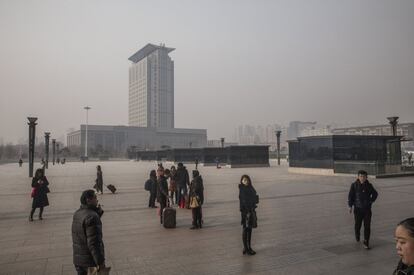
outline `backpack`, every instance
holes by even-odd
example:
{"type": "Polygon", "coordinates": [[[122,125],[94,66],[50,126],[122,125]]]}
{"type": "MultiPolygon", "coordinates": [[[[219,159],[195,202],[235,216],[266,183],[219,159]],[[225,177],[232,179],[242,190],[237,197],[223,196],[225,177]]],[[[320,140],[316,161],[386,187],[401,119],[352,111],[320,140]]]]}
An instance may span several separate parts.
{"type": "Polygon", "coordinates": [[[151,179],[149,179],[145,182],[145,186],[144,187],[146,191],[151,191],[151,187],[152,183],[151,179]]]}

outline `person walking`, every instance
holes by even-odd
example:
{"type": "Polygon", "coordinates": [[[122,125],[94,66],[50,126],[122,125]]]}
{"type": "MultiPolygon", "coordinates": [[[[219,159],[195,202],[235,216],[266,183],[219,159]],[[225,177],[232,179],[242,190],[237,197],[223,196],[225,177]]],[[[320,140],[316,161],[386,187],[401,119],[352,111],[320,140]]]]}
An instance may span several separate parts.
{"type": "Polygon", "coordinates": [[[42,216],[44,208],[45,207],[49,205],[48,196],[46,194],[50,192],[49,187],[48,188],[49,183],[47,179],[44,175],[44,170],[40,168],[36,170],[35,175],[32,179],[32,185],[31,183],[32,190],[31,197],[33,198],[32,205],[32,209],[30,213],[29,220],[29,221],[33,222],[33,216],[36,209],[36,208],[40,208],[39,216],[39,220],[43,220],[42,216]]]}
{"type": "Polygon", "coordinates": [[[19,162],[19,167],[22,167],[23,161],[20,157],[18,164],[19,162]]]}
{"type": "Polygon", "coordinates": [[[166,206],[167,206],[168,194],[168,185],[166,177],[164,175],[164,170],[162,167],[158,167],[157,172],[157,199],[160,204],[160,213],[159,211],[160,218],[160,222],[162,225],[163,221],[163,211],[166,206]]]}
{"type": "Polygon", "coordinates": [[[251,248],[252,229],[257,227],[257,218],[255,210],[259,201],[257,193],[252,184],[251,178],[247,175],[242,175],[239,186],[239,197],[241,217],[241,222],[243,229],[242,237],[243,243],[243,254],[254,255],[257,253],[251,248]]]}
{"type": "Polygon", "coordinates": [[[396,248],[398,256],[400,257],[400,260],[395,271],[394,271],[393,275],[414,275],[414,217],[403,220],[399,223],[395,231],[396,248]]]}
{"type": "Polygon", "coordinates": [[[355,182],[351,184],[350,190],[348,196],[348,201],[349,211],[351,214],[353,209],[355,223],[354,227],[355,233],[355,238],[358,243],[360,240],[360,230],[363,222],[364,224],[364,239],[363,244],[365,249],[369,249],[370,233],[371,221],[372,213],[371,209],[372,205],[378,197],[378,193],[373,186],[367,179],[368,175],[366,171],[360,170],[357,175],[357,178],[355,182]]]}
{"type": "Polygon", "coordinates": [[[190,207],[192,210],[192,227],[189,229],[197,229],[202,228],[202,208],[201,208],[204,202],[204,191],[203,180],[198,170],[194,170],[192,171],[193,179],[190,185],[189,191],[190,207]]]}
{"type": "Polygon", "coordinates": [[[156,208],[155,203],[157,192],[157,177],[156,172],[155,170],[151,170],[149,177],[145,184],[145,188],[150,194],[149,198],[148,207],[152,208],[156,208]]]}
{"type": "Polygon", "coordinates": [[[177,189],[177,204],[178,202],[180,208],[184,208],[185,206],[185,200],[187,196],[187,187],[190,183],[188,171],[187,170],[183,163],[178,163],[176,175],[177,189]]]}
{"type": "Polygon", "coordinates": [[[195,170],[198,170],[198,167],[199,161],[197,157],[195,160],[195,170]]]}
{"type": "Polygon", "coordinates": [[[97,165],[97,177],[95,181],[96,183],[96,189],[99,194],[100,191],[102,195],[103,193],[103,175],[102,170],[100,165],[97,165]]]}
{"type": "Polygon", "coordinates": [[[103,271],[111,268],[105,267],[105,252],[103,240],[102,225],[101,218],[104,212],[98,203],[98,199],[94,190],[87,190],[82,193],[80,200],[82,206],[73,214],[72,231],[73,257],[73,262],[78,275],[87,275],[89,270],[93,268],[97,271],[103,271]]]}

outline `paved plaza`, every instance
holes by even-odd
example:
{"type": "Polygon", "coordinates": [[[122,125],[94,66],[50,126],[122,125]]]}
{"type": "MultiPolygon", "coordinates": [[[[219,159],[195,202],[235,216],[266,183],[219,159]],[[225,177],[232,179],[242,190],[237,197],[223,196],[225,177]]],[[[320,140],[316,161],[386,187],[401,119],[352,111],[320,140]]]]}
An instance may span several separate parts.
{"type": "MultiPolygon", "coordinates": [[[[353,215],[348,214],[347,199],[349,187],[355,177],[335,176],[313,176],[288,173],[286,163],[279,167],[272,162],[270,168],[220,169],[213,167],[199,167],[205,185],[204,226],[202,230],[189,230],[191,223],[191,210],[177,209],[177,228],[167,230],[160,225],[156,210],[147,208],[149,194],[143,189],[150,170],[156,167],[156,162],[113,161],[108,162],[68,163],[64,165],[50,166],[46,173],[50,183],[49,206],[45,209],[43,221],[38,221],[36,212],[34,222],[30,223],[28,219],[31,203],[30,193],[31,189],[27,163],[20,169],[17,164],[0,165],[0,274],[75,274],[72,259],[71,229],[72,215],[79,206],[81,191],[93,187],[96,164],[102,165],[104,184],[114,184],[118,189],[117,194],[110,194],[108,190],[98,198],[105,212],[102,219],[107,265],[112,266],[112,274],[325,274],[391,274],[397,263],[393,234],[397,222],[414,214],[414,178],[371,179],[380,194],[373,208],[371,251],[367,251],[355,242],[353,234],[353,215]],[[243,256],[237,184],[243,173],[250,174],[261,201],[257,210],[259,227],[253,230],[252,246],[258,253],[254,256],[243,256]]],[[[190,174],[195,165],[187,164],[190,174]]]]}

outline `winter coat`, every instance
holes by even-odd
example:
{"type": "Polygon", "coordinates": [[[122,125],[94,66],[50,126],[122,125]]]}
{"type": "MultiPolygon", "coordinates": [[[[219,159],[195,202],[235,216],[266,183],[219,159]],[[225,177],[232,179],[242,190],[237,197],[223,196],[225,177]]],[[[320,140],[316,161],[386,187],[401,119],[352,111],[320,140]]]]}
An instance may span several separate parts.
{"type": "Polygon", "coordinates": [[[48,188],[49,183],[46,177],[44,176],[40,178],[37,178],[33,177],[31,186],[36,189],[34,195],[32,204],[32,208],[38,208],[48,206],[49,204],[47,193],[49,192],[49,186],[48,188]]]}
{"type": "Polygon", "coordinates": [[[174,192],[176,192],[177,188],[177,177],[176,170],[175,172],[171,172],[170,177],[169,191],[174,192]]]}
{"type": "Polygon", "coordinates": [[[186,188],[190,183],[189,175],[187,169],[184,167],[178,167],[176,171],[176,182],[178,187],[181,188],[186,188]]]}
{"type": "Polygon", "coordinates": [[[191,181],[189,195],[190,197],[194,196],[198,197],[200,205],[202,205],[204,202],[204,191],[203,180],[201,176],[199,176],[201,175],[197,176],[191,181]]]}
{"type": "Polygon", "coordinates": [[[243,184],[239,184],[239,198],[240,204],[241,220],[241,224],[245,227],[251,227],[251,224],[246,224],[248,223],[246,217],[248,213],[253,211],[257,208],[258,198],[256,191],[252,185],[247,186],[243,184]]]}
{"type": "Polygon", "coordinates": [[[167,201],[166,200],[168,196],[168,185],[167,180],[164,176],[157,178],[157,201],[159,202],[163,201],[167,201]]]}
{"type": "Polygon", "coordinates": [[[414,275],[414,266],[411,266],[409,267],[406,265],[400,260],[396,269],[393,273],[393,275],[414,275]]]}
{"type": "Polygon", "coordinates": [[[103,212],[100,208],[85,205],[81,205],[80,209],[76,211],[73,217],[72,230],[73,254],[73,261],[74,265],[85,267],[92,267],[102,265],[105,261],[104,245],[103,241],[101,216],[103,212]]]}
{"type": "Polygon", "coordinates": [[[156,195],[157,193],[157,180],[155,177],[153,178],[148,179],[151,181],[151,186],[150,193],[156,195]]]}
{"type": "Polygon", "coordinates": [[[377,191],[375,189],[372,184],[367,181],[365,183],[361,184],[359,180],[356,180],[353,184],[352,182],[350,189],[348,197],[348,203],[349,207],[355,206],[353,207],[362,209],[366,210],[371,209],[372,203],[377,199],[378,195],[377,191]]]}

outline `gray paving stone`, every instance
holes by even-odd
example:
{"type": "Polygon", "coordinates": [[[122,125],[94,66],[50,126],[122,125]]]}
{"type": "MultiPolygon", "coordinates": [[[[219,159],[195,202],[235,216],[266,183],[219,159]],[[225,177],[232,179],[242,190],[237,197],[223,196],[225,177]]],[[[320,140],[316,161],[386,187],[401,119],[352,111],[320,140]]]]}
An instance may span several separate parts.
{"type": "MultiPolygon", "coordinates": [[[[289,174],[285,163],[280,167],[235,169],[207,167],[199,168],[205,183],[205,204],[203,208],[204,229],[195,231],[189,230],[191,223],[191,210],[177,209],[177,229],[167,230],[160,226],[156,210],[146,208],[148,195],[143,186],[149,170],[157,166],[155,162],[125,162],[102,162],[105,184],[114,184],[119,190],[114,196],[108,192],[97,197],[105,210],[103,219],[107,264],[113,267],[111,274],[165,274],[166,268],[177,274],[208,274],[390,274],[398,261],[393,242],[393,234],[396,224],[402,219],[414,214],[412,199],[414,192],[413,178],[378,179],[372,180],[379,192],[378,202],[374,204],[372,226],[372,250],[366,251],[353,240],[353,216],[347,213],[346,199],[349,186],[354,177],[330,177],[289,174]],[[261,198],[258,210],[259,227],[253,231],[252,244],[258,254],[252,257],[242,255],[240,216],[238,205],[238,184],[240,176],[245,173],[249,174],[261,198]]],[[[51,184],[49,198],[51,205],[45,209],[43,221],[28,222],[28,215],[31,206],[30,191],[30,180],[27,176],[27,169],[20,169],[14,164],[0,165],[0,183],[2,192],[0,196],[0,274],[76,274],[72,263],[71,222],[73,213],[79,206],[80,193],[94,184],[96,162],[53,165],[46,172],[51,184]]],[[[189,171],[195,166],[188,164],[189,171]]]]}

